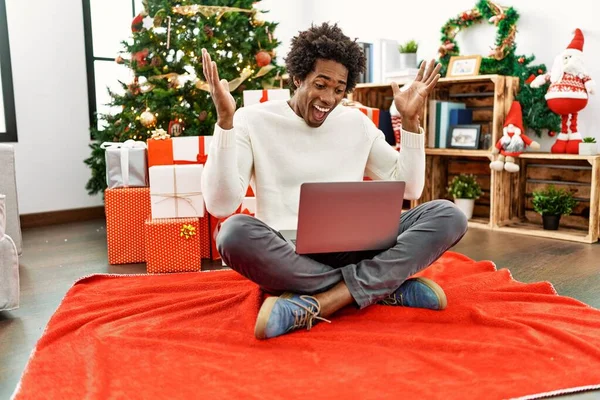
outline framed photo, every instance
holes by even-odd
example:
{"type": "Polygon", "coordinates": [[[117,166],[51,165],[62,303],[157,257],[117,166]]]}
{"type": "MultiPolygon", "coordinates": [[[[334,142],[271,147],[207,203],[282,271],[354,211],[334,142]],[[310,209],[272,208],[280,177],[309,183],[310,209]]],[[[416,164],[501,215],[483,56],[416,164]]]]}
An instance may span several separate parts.
{"type": "Polygon", "coordinates": [[[474,76],[478,75],[480,67],[482,57],[479,55],[473,55],[471,56],[452,56],[450,59],[447,72],[446,77],[453,77],[474,76]]]}
{"type": "Polygon", "coordinates": [[[449,128],[448,136],[447,134],[448,139],[447,148],[463,149],[471,149],[475,150],[479,148],[479,145],[481,129],[480,125],[454,125],[449,128]]]}

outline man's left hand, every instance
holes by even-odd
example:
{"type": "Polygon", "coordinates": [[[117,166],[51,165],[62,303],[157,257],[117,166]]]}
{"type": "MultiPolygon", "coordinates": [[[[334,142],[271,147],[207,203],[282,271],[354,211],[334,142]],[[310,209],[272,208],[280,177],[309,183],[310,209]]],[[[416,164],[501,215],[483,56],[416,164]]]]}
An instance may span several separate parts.
{"type": "Polygon", "coordinates": [[[421,115],[427,99],[438,81],[440,77],[441,64],[437,63],[432,59],[430,63],[422,62],[416,77],[407,89],[400,90],[399,86],[393,81],[392,86],[395,106],[402,118],[402,129],[416,133],[420,131],[419,126],[419,116],[421,115]]]}

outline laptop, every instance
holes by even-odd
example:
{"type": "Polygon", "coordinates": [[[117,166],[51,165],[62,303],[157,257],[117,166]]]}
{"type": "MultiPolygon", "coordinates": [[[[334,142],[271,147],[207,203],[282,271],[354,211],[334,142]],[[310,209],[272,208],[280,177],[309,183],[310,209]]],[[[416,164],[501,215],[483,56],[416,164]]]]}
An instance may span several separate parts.
{"type": "Polygon", "coordinates": [[[295,248],[297,254],[306,254],[387,249],[393,246],[396,242],[400,226],[400,220],[405,189],[405,182],[397,181],[363,181],[359,182],[329,182],[305,183],[301,184],[297,230],[283,230],[279,233],[295,248]]]}

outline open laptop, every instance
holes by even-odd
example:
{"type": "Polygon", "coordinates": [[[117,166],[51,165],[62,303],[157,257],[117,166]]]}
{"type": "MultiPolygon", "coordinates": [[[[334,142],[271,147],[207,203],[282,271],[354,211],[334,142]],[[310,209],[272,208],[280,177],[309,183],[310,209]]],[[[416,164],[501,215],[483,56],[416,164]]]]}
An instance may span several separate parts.
{"type": "Polygon", "coordinates": [[[397,181],[363,181],[357,182],[305,183],[301,185],[299,206],[298,225],[297,230],[280,230],[281,235],[296,248],[297,254],[309,254],[369,250],[383,250],[389,248],[396,243],[400,225],[400,219],[405,189],[405,182],[397,181]]]}

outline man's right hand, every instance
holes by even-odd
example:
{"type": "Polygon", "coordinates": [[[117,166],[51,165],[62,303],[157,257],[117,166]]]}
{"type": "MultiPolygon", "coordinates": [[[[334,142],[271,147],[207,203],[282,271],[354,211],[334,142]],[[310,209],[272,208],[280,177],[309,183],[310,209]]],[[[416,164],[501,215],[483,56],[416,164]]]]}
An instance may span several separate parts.
{"type": "Polygon", "coordinates": [[[209,85],[211,97],[216,108],[217,114],[217,124],[223,129],[227,130],[233,128],[233,118],[236,108],[236,102],[229,90],[228,82],[224,79],[220,81],[216,64],[211,58],[207,51],[203,47],[202,52],[202,56],[203,72],[206,80],[209,85]]]}

